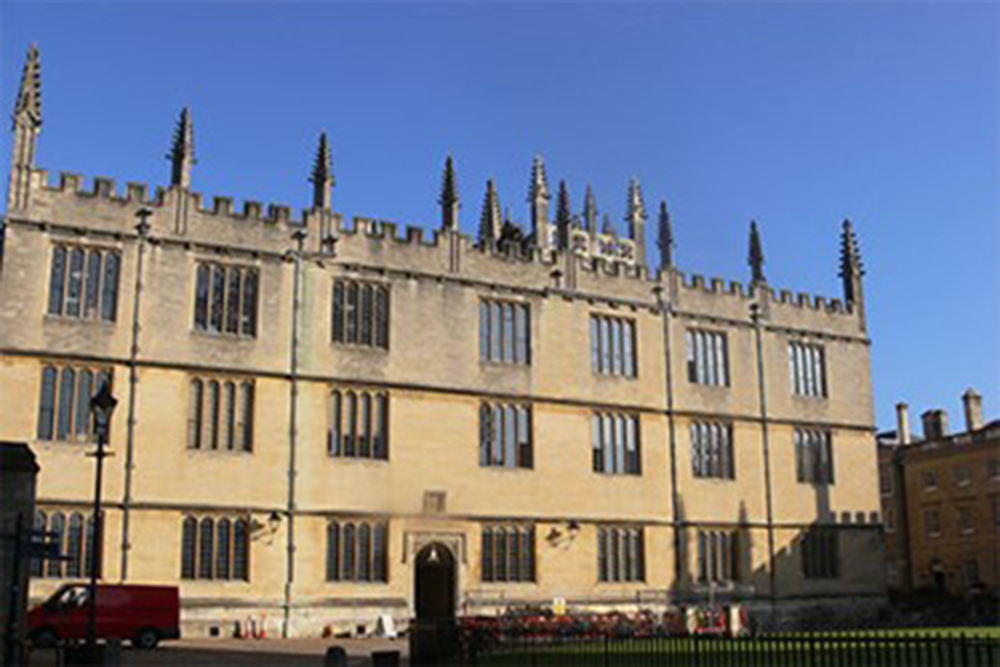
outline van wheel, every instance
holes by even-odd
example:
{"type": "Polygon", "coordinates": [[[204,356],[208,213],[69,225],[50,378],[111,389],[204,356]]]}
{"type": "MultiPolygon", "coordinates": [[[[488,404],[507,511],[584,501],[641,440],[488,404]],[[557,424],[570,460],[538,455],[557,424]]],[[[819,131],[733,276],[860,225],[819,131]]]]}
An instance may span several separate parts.
{"type": "Polygon", "coordinates": [[[139,649],[149,650],[156,647],[160,638],[158,632],[153,629],[147,628],[139,631],[136,635],[132,642],[133,646],[139,649]]]}
{"type": "Polygon", "coordinates": [[[51,628],[45,627],[37,630],[32,634],[31,638],[33,646],[39,648],[52,648],[57,646],[58,642],[58,634],[51,628]]]}

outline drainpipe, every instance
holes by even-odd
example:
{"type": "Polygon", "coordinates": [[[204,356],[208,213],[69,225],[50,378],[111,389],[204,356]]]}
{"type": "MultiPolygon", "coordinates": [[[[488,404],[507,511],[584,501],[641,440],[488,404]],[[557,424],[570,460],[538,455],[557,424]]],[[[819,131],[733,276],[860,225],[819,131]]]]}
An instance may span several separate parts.
{"type": "Polygon", "coordinates": [[[287,517],[286,526],[286,580],[284,586],[282,629],[282,638],[288,638],[290,627],[290,613],[292,602],[295,573],[295,557],[294,522],[296,511],[295,495],[297,471],[297,449],[298,429],[297,425],[299,356],[299,318],[301,307],[301,284],[302,262],[306,233],[304,229],[295,231],[292,237],[296,244],[296,249],[290,253],[293,260],[293,303],[290,354],[289,446],[287,517]]]}
{"type": "Polygon", "coordinates": [[[750,316],[754,326],[756,349],[758,383],[765,483],[766,514],[769,563],[768,571],[769,575],[769,596],[772,608],[776,601],[775,544],[774,540],[773,507],[769,447],[768,418],[766,395],[766,386],[764,369],[762,339],[761,308],[759,303],[755,302],[750,305],[750,316]]]}
{"type": "Polygon", "coordinates": [[[139,336],[141,330],[140,319],[140,308],[143,289],[144,258],[149,228],[148,218],[153,212],[149,207],[142,207],[135,213],[140,221],[135,228],[138,235],[136,274],[134,291],[129,366],[129,390],[127,410],[127,436],[124,471],[120,576],[122,583],[128,580],[129,551],[131,547],[130,540],[130,512],[132,501],[132,478],[134,467],[134,442],[136,418],[136,396],[139,382],[138,373],[139,336]]]}
{"type": "Polygon", "coordinates": [[[664,346],[666,404],[668,425],[670,460],[671,498],[671,508],[673,528],[674,556],[674,571],[675,585],[680,587],[683,576],[683,564],[681,558],[683,554],[683,542],[681,534],[682,525],[679,515],[679,495],[677,482],[676,421],[675,423],[672,366],[672,339],[670,329],[670,317],[673,313],[673,303],[664,299],[662,286],[658,285],[653,289],[662,318],[664,346]]]}

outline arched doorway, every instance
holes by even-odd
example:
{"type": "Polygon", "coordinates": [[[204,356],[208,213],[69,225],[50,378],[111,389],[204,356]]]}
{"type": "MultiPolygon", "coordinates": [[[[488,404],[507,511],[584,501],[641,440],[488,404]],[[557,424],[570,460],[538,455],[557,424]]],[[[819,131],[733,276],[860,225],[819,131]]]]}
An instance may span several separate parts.
{"type": "Polygon", "coordinates": [[[456,562],[451,550],[440,542],[434,542],[421,549],[416,558],[415,577],[415,604],[416,618],[420,621],[453,621],[455,614],[456,562]]]}
{"type": "Polygon", "coordinates": [[[417,554],[414,565],[414,602],[416,618],[410,633],[410,653],[413,664],[435,664],[439,661],[455,654],[458,649],[455,619],[456,605],[456,560],[451,550],[441,542],[434,542],[422,548],[417,554]]]}

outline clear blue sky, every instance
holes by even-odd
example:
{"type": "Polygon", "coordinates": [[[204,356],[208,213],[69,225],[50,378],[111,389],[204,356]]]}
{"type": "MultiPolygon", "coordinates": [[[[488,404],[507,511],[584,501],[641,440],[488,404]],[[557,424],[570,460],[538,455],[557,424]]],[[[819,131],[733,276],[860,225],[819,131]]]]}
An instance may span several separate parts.
{"type": "MultiPolygon", "coordinates": [[[[996,4],[682,4],[284,3],[99,4],[5,3],[0,6],[0,106],[12,109],[25,47],[36,40],[42,49],[45,123],[38,158],[42,167],[161,184],[169,178],[165,155],[179,107],[190,104],[196,124],[196,188],[206,194],[288,203],[300,209],[309,203],[308,173],[319,129],[331,131],[337,180],[334,208],[345,213],[434,226],[441,165],[447,151],[456,157],[463,203],[462,226],[474,233],[487,177],[496,178],[502,201],[522,223],[531,155],[545,154],[551,180],[566,179],[578,208],[587,182],[593,183],[599,207],[621,221],[629,175],[640,177],[650,209],[665,196],[674,215],[678,262],[684,270],[746,280],[746,235],[751,217],[761,223],[769,281],[776,286],[840,297],[837,263],[838,224],[846,216],[855,221],[868,271],[866,286],[879,428],[892,428],[894,402],[906,399],[914,412],[941,405],[961,424],[959,395],[970,384],[983,392],[987,416],[1000,416],[1000,10],[996,4]]],[[[3,134],[3,169],[9,160],[10,135],[3,134]]]]}

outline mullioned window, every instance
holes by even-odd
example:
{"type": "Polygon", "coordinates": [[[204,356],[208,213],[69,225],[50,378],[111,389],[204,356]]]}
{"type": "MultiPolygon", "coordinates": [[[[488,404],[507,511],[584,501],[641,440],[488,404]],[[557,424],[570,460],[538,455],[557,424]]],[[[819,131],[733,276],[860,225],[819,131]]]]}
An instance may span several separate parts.
{"type": "Polygon", "coordinates": [[[121,264],[120,252],[113,250],[60,244],[53,247],[51,260],[47,311],[49,315],[80,319],[112,322],[116,320],[121,264]]]}

